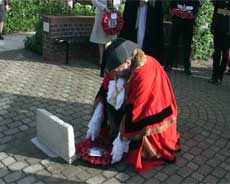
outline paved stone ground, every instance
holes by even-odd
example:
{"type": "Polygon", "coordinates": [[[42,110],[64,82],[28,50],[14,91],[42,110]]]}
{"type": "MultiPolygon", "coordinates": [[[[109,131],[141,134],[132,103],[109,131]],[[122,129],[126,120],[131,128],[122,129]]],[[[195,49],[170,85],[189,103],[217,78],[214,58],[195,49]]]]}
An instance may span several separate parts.
{"type": "Polygon", "coordinates": [[[94,184],[104,183],[108,184],[125,183],[137,183],[154,184],[165,183],[171,184],[216,183],[229,184],[230,182],[230,106],[230,76],[226,76],[221,86],[214,86],[207,83],[207,79],[211,74],[210,68],[193,68],[194,76],[186,76],[178,69],[173,71],[170,75],[175,92],[179,108],[179,115],[178,128],[181,134],[181,139],[182,151],[176,155],[178,158],[176,163],[159,167],[150,171],[139,174],[135,172],[131,166],[124,162],[107,167],[95,167],[79,160],[70,165],[59,159],[50,159],[31,144],[30,139],[35,136],[35,110],[38,108],[44,108],[74,126],[76,142],[84,138],[86,132],[94,97],[99,87],[101,80],[98,67],[91,61],[81,61],[75,62],[67,66],[63,65],[48,64],[43,62],[40,57],[24,50],[0,52],[0,184],[10,183],[17,184],[85,183],[94,184]]]}

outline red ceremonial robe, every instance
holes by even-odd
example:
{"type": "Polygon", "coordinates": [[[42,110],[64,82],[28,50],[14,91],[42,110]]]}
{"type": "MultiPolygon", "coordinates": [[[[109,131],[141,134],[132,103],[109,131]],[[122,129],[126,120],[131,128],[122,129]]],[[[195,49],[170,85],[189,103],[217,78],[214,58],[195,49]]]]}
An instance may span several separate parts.
{"type": "Polygon", "coordinates": [[[177,130],[177,106],[173,90],[169,79],[166,73],[158,62],[158,61],[147,55],[147,60],[145,64],[135,70],[127,85],[127,103],[124,115],[121,122],[121,134],[123,138],[131,140],[128,155],[128,162],[133,165],[137,171],[144,171],[165,163],[175,161],[175,152],[180,149],[178,142],[180,136],[177,130]]]}

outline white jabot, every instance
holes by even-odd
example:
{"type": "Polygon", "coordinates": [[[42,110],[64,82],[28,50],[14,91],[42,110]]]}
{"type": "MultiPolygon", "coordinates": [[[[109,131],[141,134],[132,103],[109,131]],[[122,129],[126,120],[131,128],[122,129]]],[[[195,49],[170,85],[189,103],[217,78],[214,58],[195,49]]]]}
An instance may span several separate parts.
{"type": "Polygon", "coordinates": [[[125,87],[124,89],[125,80],[121,78],[120,78],[116,80],[111,80],[109,83],[107,97],[107,102],[113,106],[116,110],[120,109],[124,101],[125,95],[125,87]]]}

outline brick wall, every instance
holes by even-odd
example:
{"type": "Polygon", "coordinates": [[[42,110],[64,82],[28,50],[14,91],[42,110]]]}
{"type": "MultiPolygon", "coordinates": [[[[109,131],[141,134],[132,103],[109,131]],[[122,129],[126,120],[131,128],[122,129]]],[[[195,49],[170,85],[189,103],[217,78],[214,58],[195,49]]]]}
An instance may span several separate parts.
{"type": "Polygon", "coordinates": [[[94,17],[90,16],[43,16],[43,23],[45,23],[43,29],[43,58],[49,61],[64,62],[66,55],[66,44],[57,44],[55,41],[56,38],[62,38],[74,41],[74,44],[71,44],[70,47],[69,57],[76,59],[80,57],[92,57],[97,56],[98,52],[96,45],[89,42],[89,37],[91,33],[94,22],[94,17]],[[44,30],[45,27],[45,32],[44,30]]]}

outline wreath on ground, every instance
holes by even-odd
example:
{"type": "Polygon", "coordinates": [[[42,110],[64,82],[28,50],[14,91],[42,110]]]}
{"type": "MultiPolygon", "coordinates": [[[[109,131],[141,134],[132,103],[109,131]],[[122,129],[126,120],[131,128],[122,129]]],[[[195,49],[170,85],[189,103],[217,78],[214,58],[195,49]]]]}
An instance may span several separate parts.
{"type": "Polygon", "coordinates": [[[76,151],[78,158],[80,158],[85,161],[92,163],[90,164],[99,165],[110,165],[111,163],[112,157],[111,153],[112,149],[112,141],[109,137],[108,139],[109,135],[107,129],[103,129],[103,127],[100,131],[100,135],[98,137],[95,141],[91,141],[91,139],[87,139],[83,140],[79,143],[76,146],[76,151]],[[90,152],[91,149],[96,149],[103,150],[102,154],[101,156],[91,155],[90,152]],[[104,138],[107,137],[107,139],[104,138]]]}
{"type": "Polygon", "coordinates": [[[105,33],[110,35],[114,35],[119,33],[122,29],[124,22],[122,15],[119,11],[106,11],[104,14],[102,21],[102,26],[105,33]]]}

